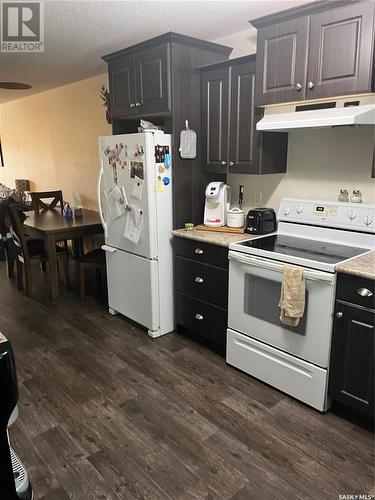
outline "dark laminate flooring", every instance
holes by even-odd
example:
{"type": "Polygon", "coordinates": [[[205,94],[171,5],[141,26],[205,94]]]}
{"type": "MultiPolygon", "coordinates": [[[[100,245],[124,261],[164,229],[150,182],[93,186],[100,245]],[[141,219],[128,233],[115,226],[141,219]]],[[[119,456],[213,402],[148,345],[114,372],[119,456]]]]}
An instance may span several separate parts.
{"type": "Polygon", "coordinates": [[[187,339],[174,334],[155,340],[120,316],[111,317],[104,306],[92,296],[82,303],[75,292],[63,293],[56,303],[47,299],[46,283],[40,282],[32,299],[17,291],[14,280],[8,280],[2,263],[0,269],[1,298],[0,305],[0,328],[12,341],[16,356],[20,390],[20,416],[10,431],[13,445],[27,466],[32,480],[35,500],[174,499],[337,499],[339,494],[373,492],[373,434],[332,413],[322,415],[226,365],[224,359],[187,339]]]}

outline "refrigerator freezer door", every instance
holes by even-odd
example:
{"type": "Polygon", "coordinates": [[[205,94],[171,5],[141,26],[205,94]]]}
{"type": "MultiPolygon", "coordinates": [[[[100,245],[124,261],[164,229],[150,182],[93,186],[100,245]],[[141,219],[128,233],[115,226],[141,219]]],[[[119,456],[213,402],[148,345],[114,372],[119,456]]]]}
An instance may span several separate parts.
{"type": "Polygon", "coordinates": [[[142,133],[102,137],[99,138],[99,154],[103,172],[100,178],[99,193],[99,205],[107,231],[105,231],[105,241],[107,245],[148,258],[154,258],[158,256],[155,181],[154,140],[153,134],[145,134],[142,133]],[[109,192],[117,185],[124,195],[130,205],[142,212],[142,223],[139,241],[135,243],[125,237],[124,232],[129,212],[125,210],[125,205],[120,206],[109,192]]]}
{"type": "Polygon", "coordinates": [[[104,245],[106,253],[108,291],[109,307],[140,324],[148,328],[150,334],[158,332],[160,327],[159,312],[158,275],[158,261],[154,260],[150,260],[104,245]]]}

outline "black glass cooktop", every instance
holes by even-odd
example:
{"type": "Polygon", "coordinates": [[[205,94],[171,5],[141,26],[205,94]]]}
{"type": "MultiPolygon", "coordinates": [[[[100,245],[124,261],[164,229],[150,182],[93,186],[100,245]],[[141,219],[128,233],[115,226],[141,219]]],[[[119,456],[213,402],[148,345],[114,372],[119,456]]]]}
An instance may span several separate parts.
{"type": "Polygon", "coordinates": [[[239,245],[270,252],[277,253],[330,264],[336,264],[342,261],[361,254],[367,251],[367,249],[308,239],[276,234],[252,240],[243,241],[238,243],[239,245]]]}

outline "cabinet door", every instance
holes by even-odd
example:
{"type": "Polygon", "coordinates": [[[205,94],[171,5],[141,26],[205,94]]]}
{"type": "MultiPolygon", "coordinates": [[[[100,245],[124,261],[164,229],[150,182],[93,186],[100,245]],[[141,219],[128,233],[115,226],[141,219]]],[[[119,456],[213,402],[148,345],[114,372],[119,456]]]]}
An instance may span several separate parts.
{"type": "Polygon", "coordinates": [[[170,96],[170,69],[169,44],[145,50],[135,55],[136,94],[137,98],[136,101],[137,113],[143,115],[170,111],[171,107],[170,96]]]}
{"type": "Polygon", "coordinates": [[[373,66],[373,25],[375,2],[356,2],[352,4],[319,13],[311,16],[307,93],[307,99],[320,98],[366,92],[371,90],[373,66]]]}
{"type": "Polygon", "coordinates": [[[134,56],[125,56],[109,64],[109,78],[111,102],[111,113],[112,117],[118,117],[135,116],[135,91],[134,68],[134,56]]]}
{"type": "Polygon", "coordinates": [[[227,168],[228,154],[228,138],[229,116],[229,71],[228,67],[224,67],[205,71],[202,74],[202,91],[203,149],[205,153],[205,168],[213,172],[225,173],[227,168]]]}
{"type": "Polygon", "coordinates": [[[229,142],[229,160],[230,172],[257,173],[256,158],[256,144],[255,101],[255,60],[254,61],[238,64],[231,67],[230,127],[229,142]]]}
{"type": "Polygon", "coordinates": [[[301,100],[305,99],[307,45],[309,21],[309,17],[302,17],[289,21],[264,27],[258,30],[257,45],[256,96],[256,105],[263,105],[301,100]]]}
{"type": "Polygon", "coordinates": [[[337,301],[336,308],[336,315],[333,335],[330,374],[330,394],[332,398],[359,411],[372,417],[374,408],[374,312],[368,309],[349,305],[343,302],[337,301]]]}

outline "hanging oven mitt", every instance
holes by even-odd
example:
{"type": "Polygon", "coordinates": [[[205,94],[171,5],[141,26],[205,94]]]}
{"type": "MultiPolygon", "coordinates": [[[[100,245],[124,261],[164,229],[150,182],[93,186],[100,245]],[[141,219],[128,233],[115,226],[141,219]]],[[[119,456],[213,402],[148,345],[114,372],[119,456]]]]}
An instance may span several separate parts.
{"type": "Polygon", "coordinates": [[[190,129],[189,124],[187,119],[185,122],[185,130],[180,131],[180,145],[179,150],[181,158],[186,159],[192,159],[196,158],[197,140],[196,132],[190,129]]]}

